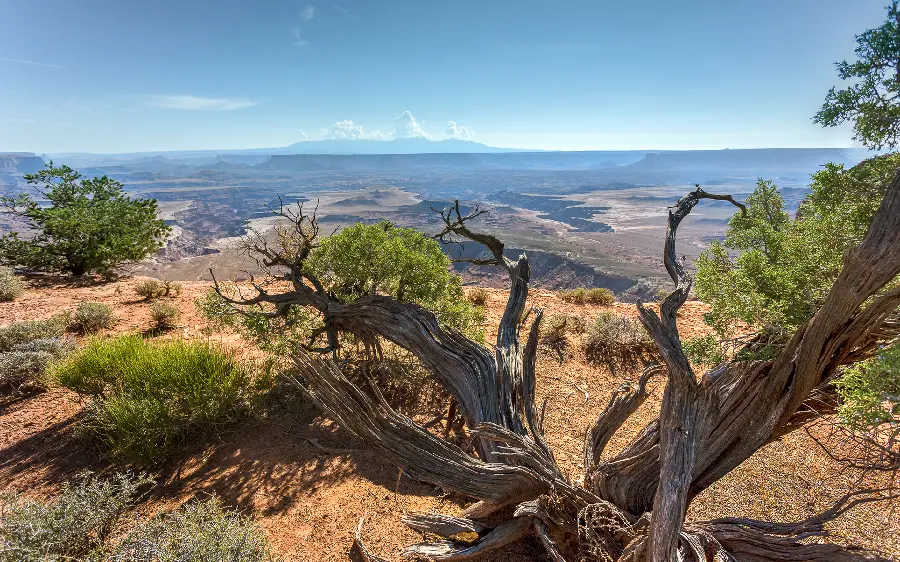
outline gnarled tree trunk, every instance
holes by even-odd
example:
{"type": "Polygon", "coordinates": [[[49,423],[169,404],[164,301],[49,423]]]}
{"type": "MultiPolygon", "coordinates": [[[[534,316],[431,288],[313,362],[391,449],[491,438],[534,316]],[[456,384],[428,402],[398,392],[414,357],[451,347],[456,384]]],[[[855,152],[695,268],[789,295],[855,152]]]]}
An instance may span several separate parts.
{"type": "MultiPolygon", "coordinates": [[[[847,497],[822,515],[795,524],[732,519],[685,523],[685,513],[693,498],[772,440],[802,425],[811,415],[803,405],[831,380],[838,368],[872,353],[880,340],[897,335],[891,318],[900,305],[900,289],[883,290],[900,272],[900,174],[892,182],[863,242],[845,255],[844,266],[820,310],[796,332],[775,360],[727,362],[698,377],[693,371],[680,345],[676,312],[687,299],[692,281],[674,252],[678,225],[702,198],[736,201],[697,189],[679,200],[670,213],[663,261],[676,286],[657,312],[640,306],[640,318],[657,347],[664,364],[648,369],[635,385],[621,387],[585,436],[585,485],[575,485],[561,472],[542,433],[543,409],[535,404],[535,370],[540,309],[525,312],[530,268],[526,256],[510,261],[499,239],[471,231],[466,224],[481,212],[462,217],[459,205],[443,213],[442,241],[457,235],[486,245],[493,257],[478,263],[504,268],[509,276],[510,292],[493,353],[452,330],[442,328],[432,314],[416,306],[373,294],[347,304],[337,303],[302,268],[303,257],[278,263],[292,271],[294,291],[273,296],[263,291],[252,300],[227,299],[237,305],[256,302],[310,305],[321,312],[329,329],[385,339],[414,353],[456,400],[477,443],[477,458],[433,435],[392,409],[379,394],[367,394],[348,381],[333,362],[299,350],[294,357],[304,384],[321,407],[344,428],[415,477],[477,500],[461,518],[412,513],[403,519],[410,527],[446,538],[410,546],[405,554],[436,560],[464,560],[529,535],[536,536],[554,560],[779,560],[867,560],[875,555],[830,544],[809,544],[801,539],[827,535],[823,525],[869,495],[847,497]],[[602,461],[603,448],[646,397],[646,380],[655,373],[665,373],[667,380],[659,415],[619,454],[602,461]],[[475,541],[452,540],[462,532],[475,541]]],[[[355,556],[369,556],[358,537],[355,556]]]]}

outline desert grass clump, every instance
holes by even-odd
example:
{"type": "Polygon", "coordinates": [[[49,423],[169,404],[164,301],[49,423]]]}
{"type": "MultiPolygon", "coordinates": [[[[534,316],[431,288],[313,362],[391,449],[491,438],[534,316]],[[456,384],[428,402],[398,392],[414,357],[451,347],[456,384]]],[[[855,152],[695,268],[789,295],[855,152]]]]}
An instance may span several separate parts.
{"type": "Polygon", "coordinates": [[[149,562],[196,562],[219,561],[250,562],[273,562],[277,559],[271,554],[266,536],[252,519],[236,512],[224,509],[217,497],[206,501],[197,501],[186,504],[174,512],[157,517],[131,531],[115,548],[107,558],[107,562],[130,562],[138,560],[149,562]]]}
{"type": "Polygon", "coordinates": [[[176,327],[180,316],[180,312],[178,308],[171,304],[163,302],[155,302],[150,306],[151,314],[151,322],[153,329],[161,331],[166,331],[176,327]]]}
{"type": "Polygon", "coordinates": [[[485,306],[488,300],[489,296],[489,292],[485,289],[480,287],[475,288],[471,289],[466,293],[466,297],[468,301],[477,306],[485,306]]]}
{"type": "Polygon", "coordinates": [[[0,302],[5,301],[13,301],[21,296],[24,292],[24,285],[20,278],[15,275],[11,268],[0,266],[0,302]]]}
{"type": "Polygon", "coordinates": [[[121,473],[105,480],[84,473],[73,484],[66,483],[57,497],[47,502],[30,500],[11,493],[0,495],[0,562],[60,562],[74,560],[101,560],[104,542],[120,517],[139,497],[139,488],[153,482],[145,477],[121,473]]]}
{"type": "Polygon", "coordinates": [[[140,281],[136,284],[134,289],[136,294],[142,297],[146,300],[151,300],[166,297],[172,297],[179,296],[182,292],[183,288],[181,283],[174,281],[164,280],[160,280],[152,278],[148,278],[140,281]]]}
{"type": "Polygon", "coordinates": [[[70,329],[83,334],[93,334],[105,329],[111,328],[115,323],[115,319],[111,306],[101,303],[84,302],[78,305],[70,320],[69,327],[70,329]]]}
{"type": "Polygon", "coordinates": [[[570,343],[569,334],[579,334],[585,332],[585,322],[583,318],[578,316],[561,314],[563,315],[552,315],[542,322],[540,330],[540,344],[556,353],[561,362],[564,358],[566,350],[570,343]]]}
{"type": "Polygon", "coordinates": [[[640,363],[651,359],[654,348],[652,341],[643,326],[636,320],[627,316],[620,315],[609,312],[603,312],[587,328],[584,340],[584,346],[586,358],[590,363],[607,365],[612,371],[618,368],[630,368],[640,363]]]}
{"type": "Polygon", "coordinates": [[[151,344],[135,334],[117,338],[92,341],[85,347],[54,366],[51,375],[55,382],[80,394],[92,397],[83,429],[102,443],[113,459],[128,463],[150,465],[164,460],[180,445],[192,438],[205,438],[239,419],[257,405],[272,382],[267,371],[260,374],[251,365],[238,362],[231,354],[208,343],[197,341],[186,342],[180,341],[151,344]]]}
{"type": "Polygon", "coordinates": [[[575,288],[577,289],[560,291],[559,296],[563,301],[572,304],[584,305],[584,304],[607,305],[613,304],[616,301],[614,293],[610,290],[605,288],[593,288],[589,289],[581,288],[575,288]]]}

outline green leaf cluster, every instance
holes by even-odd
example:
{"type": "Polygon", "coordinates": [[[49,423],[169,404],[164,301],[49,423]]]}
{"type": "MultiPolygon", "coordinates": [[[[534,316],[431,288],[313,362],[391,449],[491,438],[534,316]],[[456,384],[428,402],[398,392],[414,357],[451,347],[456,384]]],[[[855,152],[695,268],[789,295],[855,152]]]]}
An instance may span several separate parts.
{"type": "Polygon", "coordinates": [[[879,150],[885,147],[895,148],[900,140],[900,52],[900,11],[898,1],[894,0],[887,9],[888,13],[886,20],[880,27],[868,30],[856,37],[857,46],[855,50],[857,57],[855,62],[842,61],[836,64],[837,73],[840,79],[853,82],[848,87],[838,90],[831,88],[820,111],[814,117],[815,122],[828,126],[835,126],[845,122],[854,122],[854,138],[869,148],[879,150]]]}
{"type": "Polygon", "coordinates": [[[15,232],[0,236],[0,262],[19,265],[39,270],[70,273],[77,276],[96,272],[103,273],[121,264],[141,260],[161,248],[170,229],[157,215],[157,202],[152,199],[132,199],[125,194],[122,183],[107,177],[83,179],[78,172],[66,166],[54,167],[51,162],[44,170],[24,176],[28,183],[39,185],[43,201],[38,201],[26,193],[14,198],[0,198],[0,202],[26,221],[34,233],[26,239],[15,232]]]}

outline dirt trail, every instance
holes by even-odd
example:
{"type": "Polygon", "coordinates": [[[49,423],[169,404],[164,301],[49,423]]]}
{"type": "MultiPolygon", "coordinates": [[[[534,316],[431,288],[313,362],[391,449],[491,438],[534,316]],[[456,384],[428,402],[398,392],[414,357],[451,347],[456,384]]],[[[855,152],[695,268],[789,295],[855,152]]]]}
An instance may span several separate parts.
{"type": "MultiPolygon", "coordinates": [[[[368,512],[365,536],[370,549],[392,560],[400,560],[400,549],[422,538],[399,523],[402,512],[415,510],[457,512],[463,507],[460,499],[446,496],[433,487],[413,480],[365,449],[348,434],[298,399],[286,401],[265,418],[249,420],[215,440],[189,449],[159,471],[161,485],[135,515],[141,517],[176,506],[192,498],[218,494],[224,502],[254,516],[267,532],[276,551],[287,560],[344,561],[359,517],[368,512]]],[[[735,515],[795,521],[811,515],[851,488],[856,475],[842,471],[801,431],[768,446],[698,498],[691,510],[691,517],[698,519],[735,515]]],[[[59,389],[29,396],[0,399],[0,491],[13,489],[38,498],[57,491],[60,483],[83,469],[111,470],[92,444],[78,435],[77,426],[85,406],[75,394],[59,389]]],[[[577,336],[561,365],[555,353],[542,353],[538,362],[538,400],[551,399],[544,427],[561,467],[577,481],[582,471],[583,430],[600,413],[611,392],[626,378],[586,365],[577,336]]],[[[134,295],[135,278],[110,283],[66,284],[33,281],[23,298],[13,303],[0,303],[0,324],[47,317],[87,301],[109,303],[120,320],[110,333],[148,330],[150,306],[134,295]]],[[[896,505],[859,506],[833,525],[840,540],[878,548],[900,560],[900,517],[893,517],[896,505]]],[[[208,334],[192,302],[210,288],[207,282],[186,282],[183,294],[174,301],[182,312],[179,328],[163,337],[208,338],[250,355],[254,351],[234,333],[208,334]]],[[[562,302],[554,292],[535,290],[530,300],[547,314],[570,313],[590,319],[606,309],[636,317],[635,305],[577,306],[562,302]]],[[[609,446],[610,454],[620,449],[658,410],[663,380],[651,381],[652,396],[609,446]]],[[[684,306],[679,326],[685,338],[706,330],[701,317],[705,305],[691,301],[684,306]]],[[[525,542],[484,560],[515,562],[543,558],[540,548],[525,542]]],[[[489,289],[486,334],[494,333],[505,303],[505,290],[489,289]]]]}

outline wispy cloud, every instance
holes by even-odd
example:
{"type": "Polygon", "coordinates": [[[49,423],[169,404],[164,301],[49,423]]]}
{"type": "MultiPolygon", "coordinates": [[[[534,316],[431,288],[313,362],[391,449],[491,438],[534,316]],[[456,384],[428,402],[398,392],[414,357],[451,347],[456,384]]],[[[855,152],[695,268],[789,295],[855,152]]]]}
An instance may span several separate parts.
{"type": "Polygon", "coordinates": [[[458,125],[453,121],[449,121],[446,129],[446,133],[449,137],[466,140],[471,139],[473,135],[473,131],[470,130],[466,127],[458,125]]]}
{"type": "Polygon", "coordinates": [[[332,127],[320,129],[321,134],[324,138],[333,139],[355,140],[374,139],[382,140],[387,137],[379,130],[367,132],[364,130],[363,126],[356,124],[351,120],[337,121],[332,127]]]}
{"type": "Polygon", "coordinates": [[[334,10],[338,12],[344,16],[348,17],[357,21],[360,21],[360,18],[358,16],[341,5],[336,4],[331,6],[334,10]]]}
{"type": "Polygon", "coordinates": [[[303,9],[301,13],[301,17],[303,21],[307,21],[312,20],[315,16],[315,10],[314,6],[307,4],[303,9]]]}
{"type": "Polygon", "coordinates": [[[223,98],[211,98],[186,95],[149,95],[147,99],[146,103],[152,106],[171,109],[183,110],[206,111],[230,111],[255,106],[257,102],[243,99],[223,98]]]}
{"type": "Polygon", "coordinates": [[[301,36],[302,30],[300,26],[292,26],[290,29],[291,36],[293,37],[292,45],[299,48],[304,48],[309,45],[309,41],[301,36]]]}
{"type": "Polygon", "coordinates": [[[60,65],[54,64],[15,58],[0,57],[0,62],[5,62],[26,65],[36,66],[50,68],[64,68],[60,65]]]}

